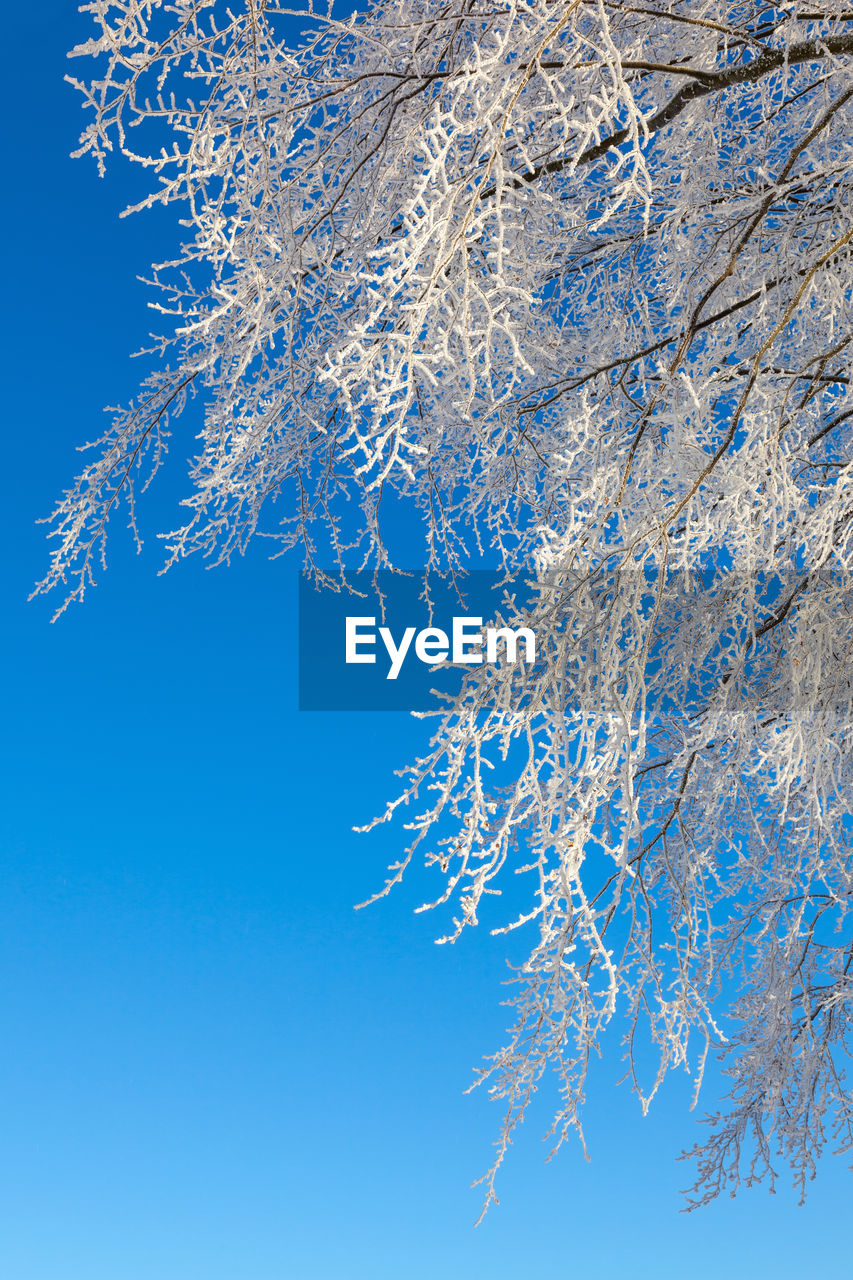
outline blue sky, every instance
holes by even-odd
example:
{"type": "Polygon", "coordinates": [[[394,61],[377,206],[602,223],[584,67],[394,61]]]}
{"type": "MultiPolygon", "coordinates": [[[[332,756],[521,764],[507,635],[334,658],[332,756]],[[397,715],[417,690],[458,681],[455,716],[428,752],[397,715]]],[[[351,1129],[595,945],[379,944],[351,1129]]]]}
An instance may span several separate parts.
{"type": "MultiPolygon", "coordinates": [[[[673,1157],[695,1139],[686,1081],[674,1081],[646,1121],[607,1065],[588,1090],[589,1165],[573,1143],[546,1166],[544,1101],[525,1124],[500,1180],[501,1204],[475,1232],[480,1193],[468,1185],[487,1166],[500,1115],[484,1094],[462,1095],[476,1063],[502,1041],[502,944],[474,933],[453,949],[432,945],[442,921],[411,913],[427,891],[418,873],[393,897],[361,913],[352,907],[381,884],[400,831],[357,837],[350,826],[371,816],[395,786],[391,771],[416,751],[420,730],[402,714],[298,714],[294,638],[297,563],[265,560],[262,547],[230,569],[208,573],[192,562],[159,579],[160,549],[152,535],[138,558],[117,526],[109,571],[87,602],[50,627],[50,603],[25,601],[45,562],[44,531],[34,524],[76,469],[75,445],[96,433],[104,404],[125,400],[139,372],[128,356],[147,335],[146,290],[135,279],[171,241],[168,214],[116,218],[143,180],[119,167],[100,183],[90,163],[68,161],[81,118],[63,55],[87,25],[73,4],[52,0],[3,15],[11,36],[3,85],[7,188],[3,208],[7,305],[3,313],[5,443],[2,546],[3,800],[0,819],[0,1274],[14,1280],[400,1280],[568,1276],[588,1269],[598,1276],[849,1276],[847,1162],[826,1158],[805,1210],[784,1185],[773,1198],[762,1188],[688,1217],[678,1212],[689,1171],[673,1157]]],[[[160,485],[143,512],[143,532],[169,524],[181,476],[160,485]]],[[[188,453],[190,426],[176,448],[188,453]]]]}

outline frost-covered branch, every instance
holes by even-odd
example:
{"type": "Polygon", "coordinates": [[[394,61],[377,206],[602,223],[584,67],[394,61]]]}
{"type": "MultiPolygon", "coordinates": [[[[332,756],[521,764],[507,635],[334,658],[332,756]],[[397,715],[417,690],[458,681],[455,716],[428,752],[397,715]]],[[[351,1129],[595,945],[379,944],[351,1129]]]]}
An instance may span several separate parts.
{"type": "Polygon", "coordinates": [[[189,232],[173,260],[155,269],[164,365],[95,446],[95,459],[56,507],[49,586],[82,597],[114,512],[126,503],[135,529],[134,481],[157,470],[190,387],[205,415],[181,527],[166,533],[169,563],[196,551],[221,561],[262,531],[301,553],[319,576],[332,565],[394,566],[386,509],[421,521],[425,564],[438,573],[489,563],[533,585],[517,606],[549,642],[535,670],[474,677],[436,720],[433,740],[384,817],[406,814],[412,842],[388,882],[422,854],[436,876],[435,904],[451,910],[450,939],[478,922],[532,933],[528,957],[516,972],[516,1023],[485,1075],[507,1108],[498,1163],[534,1090],[556,1068],[555,1139],[578,1126],[586,1073],[610,1026],[623,1030],[627,1076],[646,1107],[670,1068],[690,1068],[699,1086],[707,1051],[723,1052],[734,1087],[712,1137],[698,1148],[696,1202],[767,1172],[778,1148],[802,1186],[830,1132],[841,1149],[849,1143],[851,1101],[842,1072],[850,1028],[853,577],[853,143],[853,16],[840,4],[772,9],[717,0],[647,6],[598,0],[378,1],[362,11],[290,10],[267,0],[93,0],[94,37],[75,52],[91,69],[78,83],[90,116],[79,149],[103,165],[117,148],[151,173],[150,203],[175,204],[189,232]],[[498,916],[513,871],[530,876],[529,896],[498,916]]]}

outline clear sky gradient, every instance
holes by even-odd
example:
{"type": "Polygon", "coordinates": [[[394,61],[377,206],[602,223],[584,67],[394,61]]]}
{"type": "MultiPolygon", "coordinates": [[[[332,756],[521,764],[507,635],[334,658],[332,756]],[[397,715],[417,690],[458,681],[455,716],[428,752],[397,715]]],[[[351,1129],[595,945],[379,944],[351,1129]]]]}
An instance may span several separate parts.
{"type": "Polygon", "coordinates": [[[138,276],[174,243],[171,214],[116,217],[146,179],[119,166],[100,183],[90,162],[68,160],[82,120],[77,96],[63,81],[66,51],[88,28],[69,1],[6,6],[5,143],[3,362],[2,698],[0,858],[0,1275],[11,1280],[509,1280],[589,1274],[599,1277],[850,1276],[847,1161],[826,1158],[805,1209],[784,1185],[773,1198],[762,1188],[690,1216],[679,1213],[690,1170],[673,1158],[696,1138],[687,1080],[674,1082],[645,1121],[627,1088],[614,1089],[615,1062],[593,1077],[588,1110],[589,1165],[573,1142],[546,1165],[547,1097],[526,1122],[499,1182],[502,1203],[475,1232],[481,1192],[468,1186],[488,1165],[501,1114],[484,1093],[463,1096],[477,1062],[501,1043],[505,944],[479,930],[453,949],[433,946],[447,919],[411,913],[431,887],[417,871],[392,898],[359,913],[352,906],[378,888],[399,847],[400,829],[359,837],[350,826],[371,817],[396,785],[391,773],[416,751],[422,729],[402,714],[301,714],[296,711],[295,561],[268,562],[262,545],[235,567],[209,572],[191,562],[158,579],[162,550],[153,533],[174,523],[183,459],[192,451],[193,417],[177,428],[174,468],[141,509],[146,552],[137,558],[117,521],[108,572],[86,603],[50,627],[51,602],[25,600],[45,564],[44,530],[34,525],[80,462],[73,446],[101,431],[103,405],[128,399],[140,371],[127,354],[143,344],[152,320],[138,276]]]}

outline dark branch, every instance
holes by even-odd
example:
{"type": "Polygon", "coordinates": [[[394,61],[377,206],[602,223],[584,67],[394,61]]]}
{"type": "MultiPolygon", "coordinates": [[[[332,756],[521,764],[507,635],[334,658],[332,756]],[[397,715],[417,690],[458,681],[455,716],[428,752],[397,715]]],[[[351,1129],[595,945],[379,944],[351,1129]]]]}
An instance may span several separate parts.
{"type": "MultiPolygon", "coordinates": [[[[650,134],[658,131],[677,117],[691,102],[738,85],[757,81],[786,65],[792,66],[826,57],[853,53],[853,33],[799,42],[786,49],[773,49],[748,61],[715,73],[686,67],[666,68],[674,73],[677,69],[681,74],[690,71],[696,78],[693,82],[682,87],[666,105],[647,121],[647,129],[650,134]]],[[[592,163],[627,140],[630,135],[628,129],[620,129],[585,150],[577,160],[567,157],[545,163],[526,173],[518,176],[518,183],[531,183],[544,174],[557,172],[574,164],[578,165],[592,163]]]]}

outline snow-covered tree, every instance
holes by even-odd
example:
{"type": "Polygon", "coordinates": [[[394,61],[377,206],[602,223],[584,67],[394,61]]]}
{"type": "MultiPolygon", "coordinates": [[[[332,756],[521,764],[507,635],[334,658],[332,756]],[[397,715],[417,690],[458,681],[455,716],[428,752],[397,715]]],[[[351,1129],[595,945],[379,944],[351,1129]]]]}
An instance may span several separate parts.
{"type": "Polygon", "coordinates": [[[54,511],[54,559],[42,585],[81,599],[102,554],[109,516],[123,505],[135,527],[134,493],[162,464],[169,430],[191,392],[203,401],[204,425],[182,526],[166,534],[169,563],[195,551],[225,561],[259,530],[302,552],[309,567],[394,563],[385,512],[411,512],[423,523],[424,563],[436,572],[472,566],[481,554],[532,586],[519,608],[549,639],[535,668],[482,669],[435,723],[434,738],[386,818],[406,800],[413,845],[390,879],[422,851],[456,908],[455,937],[518,870],[530,871],[529,908],[500,926],[531,930],[530,956],[517,972],[517,1021],[485,1073],[507,1110],[496,1165],[544,1072],[557,1069],[556,1139],[577,1125],[588,1063],[609,1024],[624,1026],[627,1072],[645,1107],[670,1068],[688,1065],[700,1082],[708,1047],[723,1053],[732,1091],[700,1146],[693,1203],[769,1174],[779,1152],[803,1188],[824,1145],[853,1145],[853,1100],[844,1079],[853,1004],[853,690],[848,672],[853,658],[853,13],[842,0],[761,5],[745,0],[378,0],[362,11],[294,12],[264,0],[95,0],[84,5],[97,30],[74,54],[95,61],[81,88],[90,114],[80,149],[103,165],[115,147],[151,171],[150,203],[178,205],[187,240],[154,274],[167,329],[157,371],[94,447],[93,459],[54,511]],[[654,1046],[657,1066],[644,1078],[641,1035],[654,1046]]]}

